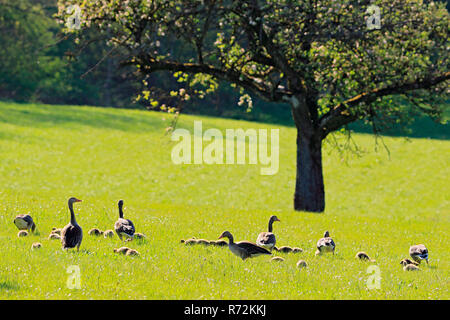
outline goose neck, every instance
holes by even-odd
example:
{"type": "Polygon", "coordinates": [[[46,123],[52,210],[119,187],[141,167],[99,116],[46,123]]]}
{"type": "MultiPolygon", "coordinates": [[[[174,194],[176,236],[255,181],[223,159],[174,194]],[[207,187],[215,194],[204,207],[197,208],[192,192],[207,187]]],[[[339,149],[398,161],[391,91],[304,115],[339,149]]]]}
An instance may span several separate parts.
{"type": "Polygon", "coordinates": [[[122,218],[123,218],[123,205],[119,204],[118,209],[119,207],[119,217],[122,218]]]}
{"type": "Polygon", "coordinates": [[[71,202],[69,202],[69,208],[71,216],[71,220],[70,220],[72,225],[73,225],[77,224],[73,208],[73,203],[71,202]]]}

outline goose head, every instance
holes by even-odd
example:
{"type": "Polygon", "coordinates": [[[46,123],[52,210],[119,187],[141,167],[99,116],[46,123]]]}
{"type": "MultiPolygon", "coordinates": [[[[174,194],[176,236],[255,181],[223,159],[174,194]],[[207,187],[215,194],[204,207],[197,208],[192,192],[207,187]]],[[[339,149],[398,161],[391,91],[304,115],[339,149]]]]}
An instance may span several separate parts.
{"type": "Polygon", "coordinates": [[[69,206],[73,205],[73,203],[78,202],[82,202],[82,200],[75,198],[77,197],[72,197],[70,198],[69,198],[68,202],[69,206]]]}
{"type": "Polygon", "coordinates": [[[281,222],[281,221],[277,216],[273,215],[271,216],[269,221],[274,222],[276,221],[281,222]]]}
{"type": "Polygon", "coordinates": [[[329,233],[329,231],[325,231],[324,236],[322,237],[326,238],[330,236],[329,233]]]}
{"type": "Polygon", "coordinates": [[[233,241],[233,237],[231,233],[228,231],[224,231],[220,236],[218,239],[227,238],[231,241],[229,242],[233,241]]]}
{"type": "Polygon", "coordinates": [[[281,221],[276,217],[278,216],[272,215],[269,220],[268,228],[268,232],[272,232],[272,228],[273,222],[277,221],[281,221]]]}

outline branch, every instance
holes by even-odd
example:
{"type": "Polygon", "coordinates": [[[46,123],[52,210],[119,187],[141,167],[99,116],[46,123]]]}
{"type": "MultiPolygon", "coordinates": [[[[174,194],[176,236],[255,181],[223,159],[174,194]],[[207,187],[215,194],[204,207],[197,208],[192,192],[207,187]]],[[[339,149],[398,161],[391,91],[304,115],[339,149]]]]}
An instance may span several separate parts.
{"type": "MultiPolygon", "coordinates": [[[[287,93],[279,91],[273,93],[271,88],[267,86],[258,78],[254,78],[239,72],[231,70],[222,70],[208,64],[184,63],[173,61],[158,61],[147,55],[138,57],[141,71],[148,74],[158,71],[185,72],[192,74],[196,74],[201,73],[210,75],[218,79],[234,83],[253,93],[254,93],[266,101],[274,102],[282,100],[282,96],[287,93]]],[[[136,61],[132,61],[120,63],[123,65],[136,64],[136,61]]]]}
{"type": "Polygon", "coordinates": [[[373,103],[377,98],[395,94],[403,94],[409,91],[424,89],[428,89],[440,83],[450,79],[450,71],[433,78],[429,78],[403,84],[390,86],[383,88],[377,88],[365,93],[358,95],[339,104],[326,114],[322,116],[319,122],[318,133],[323,140],[330,132],[337,130],[343,126],[356,120],[362,115],[357,113],[352,113],[348,110],[352,107],[363,103],[368,104],[373,103]]]}

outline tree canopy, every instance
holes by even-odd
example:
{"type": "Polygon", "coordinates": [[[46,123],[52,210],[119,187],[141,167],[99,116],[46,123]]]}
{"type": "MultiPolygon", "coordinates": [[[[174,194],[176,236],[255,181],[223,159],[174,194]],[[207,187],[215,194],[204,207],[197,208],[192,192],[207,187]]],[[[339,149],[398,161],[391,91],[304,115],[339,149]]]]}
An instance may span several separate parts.
{"type": "MultiPolygon", "coordinates": [[[[373,124],[375,131],[390,122],[401,122],[409,118],[411,109],[402,107],[401,99],[412,101],[415,110],[437,118],[442,112],[442,105],[435,102],[448,97],[449,61],[448,55],[449,15],[444,5],[432,1],[410,0],[340,0],[271,0],[265,1],[182,0],[59,0],[60,21],[67,19],[67,7],[76,4],[81,8],[81,28],[97,28],[107,35],[108,44],[123,56],[122,65],[134,66],[145,76],[160,71],[172,72],[185,85],[185,89],[172,92],[181,100],[189,99],[192,94],[202,96],[215,90],[219,80],[228,82],[242,90],[242,101],[252,105],[251,95],[256,96],[270,102],[285,102],[291,105],[293,118],[299,132],[297,181],[294,205],[297,210],[320,211],[324,210],[323,181],[320,149],[322,140],[331,132],[359,119],[365,119],[373,124]],[[378,11],[380,26],[374,29],[368,25],[378,11]],[[378,10],[367,10],[374,5],[378,10]]],[[[143,96],[155,106],[162,107],[152,96],[156,90],[146,90],[143,96]]]]}

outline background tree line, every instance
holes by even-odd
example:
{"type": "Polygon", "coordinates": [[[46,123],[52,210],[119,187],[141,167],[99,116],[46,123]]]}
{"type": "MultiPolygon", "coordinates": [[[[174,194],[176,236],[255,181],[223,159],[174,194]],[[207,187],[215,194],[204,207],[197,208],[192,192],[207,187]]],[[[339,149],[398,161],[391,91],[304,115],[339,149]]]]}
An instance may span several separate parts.
{"type": "MultiPolygon", "coordinates": [[[[0,99],[21,102],[38,102],[52,104],[65,104],[107,106],[125,108],[146,108],[151,106],[145,100],[135,101],[143,89],[144,77],[130,67],[121,67],[119,57],[102,41],[102,34],[93,28],[83,35],[83,41],[78,41],[75,36],[62,33],[63,26],[53,17],[58,11],[57,0],[0,0],[0,74],[0,99]]],[[[250,112],[244,107],[239,107],[239,92],[230,86],[220,86],[216,94],[208,96],[201,100],[186,101],[183,112],[212,115],[217,115],[244,119],[283,123],[291,123],[290,110],[286,107],[284,112],[273,112],[273,107],[258,99],[254,99],[254,111],[250,112]]],[[[162,72],[146,81],[157,82],[159,88],[173,89],[178,81],[166,73],[162,72]]],[[[179,46],[172,50],[183,50],[179,46]]]]}
{"type": "MultiPolygon", "coordinates": [[[[75,35],[68,35],[63,32],[63,27],[54,16],[58,11],[57,0],[0,0],[0,100],[23,102],[38,102],[52,104],[66,104],[104,106],[145,109],[152,106],[144,99],[135,101],[145,87],[142,82],[146,79],[133,68],[120,66],[120,56],[110,52],[111,48],[106,45],[102,38],[101,32],[93,28],[89,29],[82,42],[77,40],[75,35]]],[[[293,125],[289,108],[273,108],[273,105],[252,96],[253,104],[252,113],[243,106],[239,106],[239,91],[229,86],[220,85],[215,95],[208,95],[202,100],[197,99],[184,102],[183,112],[286,124],[293,125]]],[[[164,72],[145,80],[157,84],[157,88],[167,88],[167,93],[176,86],[177,79],[164,72]]],[[[445,129],[438,124],[432,127],[426,126],[428,136],[443,137],[445,129]]],[[[371,127],[360,123],[350,125],[354,130],[371,132],[371,127]]],[[[184,48],[180,46],[173,46],[174,54],[179,56],[184,48]]],[[[394,130],[394,134],[404,134],[404,129],[394,130]]],[[[415,135],[421,136],[422,132],[413,131],[415,135]]],[[[421,121],[415,126],[423,128],[421,121]]],[[[163,96],[168,94],[159,92],[163,96]]],[[[447,10],[450,5],[447,1],[447,10]]]]}

